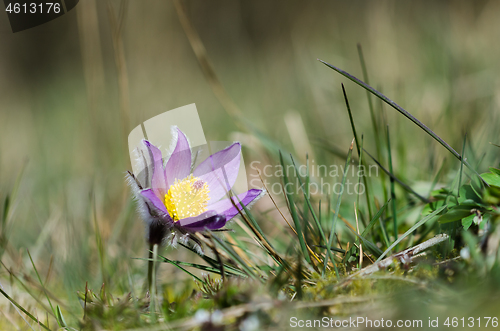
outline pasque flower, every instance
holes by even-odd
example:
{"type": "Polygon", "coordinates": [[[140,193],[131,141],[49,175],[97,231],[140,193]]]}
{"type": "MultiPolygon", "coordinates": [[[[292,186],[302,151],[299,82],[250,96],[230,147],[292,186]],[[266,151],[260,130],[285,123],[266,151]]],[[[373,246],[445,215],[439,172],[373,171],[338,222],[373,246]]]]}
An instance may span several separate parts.
{"type": "Polygon", "coordinates": [[[195,240],[190,234],[199,231],[220,229],[242,209],[240,202],[247,206],[262,196],[266,191],[258,189],[252,189],[235,197],[229,198],[229,193],[236,180],[240,164],[241,152],[241,145],[237,142],[226,148],[210,156],[193,169],[191,148],[185,135],[179,128],[173,127],[173,135],[177,138],[165,163],[160,149],[145,139],[136,151],[139,168],[144,170],[139,174],[127,173],[128,181],[137,200],[139,212],[148,226],[147,240],[152,244],[160,244],[164,239],[174,244],[179,240],[185,242],[190,238],[195,240]]]}

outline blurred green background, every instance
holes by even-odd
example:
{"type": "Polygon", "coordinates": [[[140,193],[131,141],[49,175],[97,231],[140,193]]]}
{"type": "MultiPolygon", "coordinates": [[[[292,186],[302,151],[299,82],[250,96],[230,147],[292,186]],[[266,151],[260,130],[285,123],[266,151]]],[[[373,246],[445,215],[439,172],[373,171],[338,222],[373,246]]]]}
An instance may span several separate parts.
{"type": "MultiPolygon", "coordinates": [[[[109,268],[116,274],[145,266],[130,259],[145,255],[143,224],[135,214],[123,176],[130,167],[126,137],[130,129],[147,119],[171,109],[195,102],[208,140],[228,140],[245,136],[223,108],[208,83],[180,23],[173,3],[169,1],[109,1],[83,0],[75,9],[57,20],[12,35],[5,13],[0,14],[0,199],[11,194],[21,169],[25,168],[8,222],[2,229],[9,239],[1,260],[14,270],[30,272],[31,268],[24,249],[29,248],[42,274],[47,272],[52,262],[52,282],[63,281],[70,297],[88,281],[99,284],[99,266],[94,227],[94,216],[106,246],[109,268]]],[[[320,138],[346,151],[353,138],[339,83],[345,83],[358,131],[364,134],[367,151],[374,151],[373,135],[365,91],[318,62],[318,57],[362,79],[356,43],[362,45],[372,85],[401,105],[460,152],[465,132],[477,160],[486,154],[481,166],[498,165],[498,154],[488,142],[500,143],[500,1],[231,1],[184,1],[187,13],[195,27],[222,84],[245,118],[280,145],[293,151],[293,136],[284,120],[287,114],[300,114],[315,154],[325,153],[313,143],[320,138]]],[[[430,181],[445,158],[449,159],[444,169],[456,169],[459,165],[445,150],[413,124],[386,106],[384,116],[391,130],[397,173],[408,182],[430,181]]],[[[247,160],[264,157],[255,151],[243,148],[247,160]]]]}

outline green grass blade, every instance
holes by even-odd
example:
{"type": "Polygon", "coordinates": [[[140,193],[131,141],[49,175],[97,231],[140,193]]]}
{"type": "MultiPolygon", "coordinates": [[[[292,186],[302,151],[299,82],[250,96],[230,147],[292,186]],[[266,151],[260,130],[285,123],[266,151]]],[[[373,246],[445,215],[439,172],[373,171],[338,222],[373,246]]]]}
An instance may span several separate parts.
{"type": "Polygon", "coordinates": [[[384,252],[377,260],[376,262],[378,262],[384,258],[392,249],[394,247],[400,242],[404,239],[410,234],[422,225],[439,214],[442,210],[443,210],[447,207],[446,205],[436,210],[432,213],[428,215],[414,225],[407,231],[401,236],[390,246],[384,252]]]}
{"type": "Polygon", "coordinates": [[[428,192],[429,197],[433,191],[435,186],[438,182],[445,165],[446,161],[446,159],[444,159],[438,171],[431,184],[431,186],[428,192]]]}
{"type": "Polygon", "coordinates": [[[105,265],[106,267],[105,260],[104,245],[101,234],[97,217],[97,209],[95,193],[96,192],[92,192],[92,199],[91,203],[92,209],[92,217],[94,225],[95,231],[95,239],[98,252],[100,266],[102,278],[102,283],[107,283],[105,265]]]}
{"type": "MultiPolygon", "coordinates": [[[[377,155],[378,159],[381,159],[381,149],[379,133],[378,124],[375,115],[373,103],[371,97],[370,91],[366,90],[367,97],[371,120],[374,133],[375,142],[377,151],[377,155]]],[[[365,60],[364,59],[362,48],[359,42],[357,46],[358,50],[358,54],[363,74],[363,78],[365,82],[369,85],[369,80],[368,73],[365,60]]]]}
{"type": "MultiPolygon", "coordinates": [[[[356,145],[358,157],[359,159],[359,164],[362,164],[362,157],[361,159],[362,152],[357,134],[353,118],[348,99],[346,93],[345,88],[343,84],[341,84],[342,89],[343,93],[344,99],[348,113],[350,122],[354,137],[356,145]]],[[[369,188],[366,176],[363,176],[363,184],[365,185],[366,191],[366,198],[368,213],[370,218],[372,218],[372,214],[371,205],[369,197],[370,196],[369,192],[369,188]]]]}
{"type": "MultiPolygon", "coordinates": [[[[294,202],[293,195],[289,193],[287,188],[289,183],[288,178],[286,171],[283,171],[283,177],[284,185],[283,190],[288,201],[291,215],[295,225],[297,234],[299,241],[300,246],[304,257],[308,263],[311,263],[310,257],[305,244],[305,240],[303,235],[301,222],[298,216],[294,202]]],[[[280,150],[279,156],[282,169],[286,169],[281,151],[280,150]]]]}
{"type": "Polygon", "coordinates": [[[7,229],[9,222],[10,217],[11,219],[12,213],[12,209],[13,203],[17,197],[18,190],[20,186],[27,163],[27,161],[25,161],[19,172],[17,176],[13,187],[10,193],[6,195],[4,202],[2,216],[0,222],[0,258],[2,257],[6,246],[7,246],[9,235],[8,237],[7,229]]]}
{"type": "MultiPolygon", "coordinates": [[[[24,291],[28,294],[39,304],[48,312],[49,311],[49,307],[48,307],[40,300],[39,295],[35,295],[21,279],[13,273],[11,269],[7,268],[7,267],[0,259],[0,263],[6,271],[7,272],[8,272],[10,277],[15,280],[23,287],[24,291]]],[[[55,314],[54,316],[52,312],[51,315],[55,317],[55,314]]]]}
{"type": "Polygon", "coordinates": [[[381,165],[379,161],[378,161],[369,153],[364,149],[365,153],[376,163],[378,167],[384,171],[385,173],[389,175],[392,180],[393,178],[395,182],[396,182],[407,191],[412,194],[420,200],[425,203],[429,203],[430,201],[417,193],[408,185],[403,182],[399,179],[391,172],[381,165]]]}
{"type": "Polygon", "coordinates": [[[362,241],[362,244],[366,246],[374,255],[379,256],[384,253],[383,252],[383,251],[378,248],[375,244],[365,238],[361,235],[360,235],[355,231],[352,228],[348,227],[348,228],[358,239],[362,241]]]}
{"type": "MultiPolygon", "coordinates": [[[[310,201],[308,194],[308,192],[303,189],[302,188],[302,181],[298,170],[294,160],[292,156],[290,155],[295,171],[297,178],[299,179],[299,183],[302,191],[304,195],[305,202],[314,220],[320,234],[321,238],[325,244],[326,245],[327,244],[327,240],[319,220],[316,215],[310,201]]],[[[330,260],[334,261],[333,255],[331,251],[332,250],[327,249],[326,252],[327,255],[330,255],[330,260]]],[[[338,274],[338,272],[336,264],[334,262],[334,266],[336,274],[338,274]]],[[[323,268],[322,275],[323,278],[325,274],[325,268],[323,268]]]]}
{"type": "Polygon", "coordinates": [[[52,304],[49,296],[47,292],[39,274],[33,260],[29,251],[28,249],[27,252],[33,267],[41,286],[49,304],[52,311],[58,322],[59,326],[63,327],[62,326],[58,318],[57,319],[57,314],[52,304]]]}
{"type": "MultiPolygon", "coordinates": [[[[309,213],[305,212],[308,208],[306,199],[307,200],[311,199],[310,198],[310,194],[309,187],[310,183],[309,166],[309,158],[307,152],[306,155],[306,165],[305,184],[302,190],[302,180],[301,180],[299,172],[298,172],[293,159],[292,154],[290,154],[290,157],[294,166],[294,170],[297,178],[299,179],[301,186],[301,191],[305,192],[304,199],[304,203],[303,208],[304,212],[304,216],[303,220],[304,224],[307,225],[309,221],[308,218],[308,214],[309,213]]],[[[305,238],[307,238],[307,226],[306,225],[304,234],[305,238]]]]}
{"type": "Polygon", "coordinates": [[[60,325],[62,327],[66,329],[68,328],[68,326],[64,318],[61,310],[58,304],[56,307],[56,315],[58,322],[60,325]]]}
{"type": "MultiPolygon", "coordinates": [[[[391,196],[392,201],[393,227],[395,241],[397,241],[398,237],[397,211],[396,206],[395,186],[394,182],[394,178],[391,176],[390,180],[391,196]]],[[[389,170],[392,175],[393,173],[392,156],[390,140],[389,126],[387,126],[387,140],[388,156],[389,170]]],[[[396,244],[395,248],[397,252],[398,246],[396,244]]]]}
{"type": "Polygon", "coordinates": [[[370,221],[366,228],[365,228],[361,234],[362,236],[366,236],[368,233],[372,228],[376,222],[381,216],[384,211],[387,207],[391,200],[389,197],[389,199],[380,209],[374,216],[370,221]]]}
{"type": "MultiPolygon", "coordinates": [[[[358,173],[358,188],[361,184],[361,178],[363,178],[363,185],[365,185],[365,194],[370,220],[373,216],[371,210],[370,202],[370,198],[371,194],[369,193],[367,185],[368,185],[365,173],[363,171],[362,176],[359,176],[359,171],[358,173]]],[[[364,169],[365,167],[364,157],[363,153],[364,137],[365,136],[361,135],[361,142],[360,146],[361,148],[359,156],[358,169],[364,169]]],[[[366,223],[365,218],[361,212],[359,200],[360,200],[360,193],[358,189],[356,200],[356,205],[364,228],[366,228],[367,224],[366,223]]]]}
{"type": "Polygon", "coordinates": [[[460,191],[462,179],[463,165],[463,161],[465,154],[465,149],[467,137],[467,134],[465,134],[463,142],[462,151],[462,157],[463,155],[461,162],[460,168],[459,181],[457,191],[457,196],[460,196],[460,191]]]}
{"type": "MultiPolygon", "coordinates": [[[[342,253],[340,254],[344,254],[347,252],[343,249],[341,249],[336,247],[332,247],[331,250],[337,252],[342,253]]],[[[311,246],[318,247],[324,249],[328,248],[327,247],[326,245],[313,245],[311,246]]]]}
{"type": "Polygon", "coordinates": [[[349,118],[351,126],[351,130],[352,129],[355,142],[357,150],[358,158],[360,154],[360,146],[353,118],[348,99],[346,93],[345,88],[343,84],[341,84],[344,99],[348,113],[349,118]]]}
{"type": "Polygon", "coordinates": [[[152,283],[150,293],[150,315],[151,323],[154,324],[156,323],[156,308],[157,288],[156,265],[158,254],[158,244],[154,244],[153,247],[152,255],[153,263],[153,268],[152,283]]]}
{"type": "MultiPolygon", "coordinates": [[[[171,264],[177,267],[178,266],[186,266],[195,268],[202,271],[215,273],[220,274],[220,270],[216,268],[211,267],[198,264],[191,263],[173,260],[171,260],[161,255],[158,255],[159,258],[163,260],[162,262],[171,264]]],[[[150,261],[150,259],[144,258],[133,258],[139,260],[150,261]]],[[[186,271],[184,269],[180,268],[184,271],[186,271]]],[[[198,277],[194,276],[192,277],[196,278],[198,277]]],[[[191,276],[191,273],[187,273],[190,274],[191,276]]]]}
{"type": "MultiPolygon", "coordinates": [[[[327,245],[328,251],[330,251],[332,246],[333,241],[333,237],[335,233],[335,229],[336,223],[338,216],[340,210],[341,200],[343,193],[347,175],[348,169],[350,165],[353,147],[354,143],[354,138],[351,143],[346,161],[343,175],[342,179],[341,190],[338,196],[335,211],[333,218],[331,230],[329,238],[327,245]]],[[[326,268],[328,261],[328,254],[325,255],[324,270],[326,268]]],[[[337,279],[339,279],[339,275],[340,274],[336,273],[337,279]]],[[[334,260],[331,262],[336,265],[334,260]]]]}
{"type": "MultiPolygon", "coordinates": [[[[192,248],[188,246],[181,243],[179,243],[180,245],[194,253],[199,256],[206,262],[211,265],[212,268],[219,270],[221,269],[217,260],[213,259],[206,255],[200,256],[198,252],[192,248]]],[[[240,270],[228,265],[229,264],[224,264],[224,270],[227,272],[229,270],[233,273],[243,277],[247,277],[246,273],[245,273],[240,270]]]]}
{"type": "MultiPolygon", "coordinates": [[[[319,147],[323,149],[344,161],[347,157],[347,153],[343,150],[337,146],[331,144],[331,142],[326,139],[320,137],[314,136],[310,138],[312,139],[311,140],[314,145],[319,147]]],[[[357,157],[353,155],[352,158],[353,162],[358,162],[358,161],[357,157]]]]}
{"type": "MultiPolygon", "coordinates": [[[[330,68],[336,71],[345,77],[369,91],[395,109],[410,120],[437,141],[451,153],[460,161],[463,157],[458,153],[449,145],[435,133],[431,130],[425,125],[404,109],[396,103],[375,89],[364,82],[344,71],[322,60],[318,59],[321,62],[330,68]]],[[[470,169],[478,176],[480,175],[470,166],[468,162],[464,160],[464,164],[470,169]]]]}
{"type": "MultiPolygon", "coordinates": [[[[236,193],[232,195],[237,199],[241,209],[238,207],[237,209],[240,215],[244,220],[252,231],[256,236],[260,244],[273,259],[279,264],[286,263],[286,262],[276,251],[272,245],[266,237],[256,221],[248,209],[237,196],[236,193]]],[[[235,208],[237,207],[236,202],[231,200],[235,208]]]]}
{"type": "Polygon", "coordinates": [[[36,318],[26,310],[20,305],[12,298],[2,289],[0,287],[0,293],[9,301],[16,307],[22,311],[24,313],[36,323],[43,327],[46,330],[51,331],[49,328],[42,323],[36,318]]]}
{"type": "Polygon", "coordinates": [[[211,233],[213,238],[219,245],[234,261],[238,262],[241,267],[246,273],[248,276],[254,279],[258,279],[258,277],[255,273],[232,248],[228,245],[222,240],[216,236],[213,235],[213,232],[209,230],[209,233],[211,233]]]}
{"type": "Polygon", "coordinates": [[[163,260],[163,262],[173,265],[179,269],[192,277],[201,283],[204,284],[205,282],[201,279],[192,273],[182,267],[181,265],[184,265],[194,267],[201,270],[206,271],[212,272],[220,274],[220,271],[214,268],[206,267],[206,266],[188,263],[184,263],[179,261],[174,261],[160,255],[157,256],[163,260]]]}

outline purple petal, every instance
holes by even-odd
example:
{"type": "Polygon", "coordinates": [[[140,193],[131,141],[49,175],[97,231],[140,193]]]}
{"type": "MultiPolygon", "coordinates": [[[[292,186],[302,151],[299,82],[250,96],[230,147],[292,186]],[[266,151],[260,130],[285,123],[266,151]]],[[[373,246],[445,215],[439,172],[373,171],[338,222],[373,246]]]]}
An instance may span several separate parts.
{"type": "Polygon", "coordinates": [[[213,230],[221,228],[226,224],[226,217],[223,215],[219,215],[213,211],[208,211],[194,217],[185,218],[178,221],[179,226],[185,229],[192,231],[202,231],[206,229],[213,230]]]}
{"type": "Polygon", "coordinates": [[[169,186],[175,183],[175,179],[181,180],[189,176],[191,168],[191,152],[188,140],[184,134],[181,130],[177,128],[177,141],[176,146],[169,159],[167,162],[165,169],[165,174],[167,178],[169,186]]]}
{"type": "Polygon", "coordinates": [[[167,191],[167,185],[164,171],[161,151],[155,146],[148,141],[144,139],[144,144],[145,144],[149,152],[152,163],[152,172],[151,187],[154,192],[158,198],[162,199],[167,191]]]}
{"type": "Polygon", "coordinates": [[[239,210],[243,209],[240,204],[239,200],[246,206],[249,204],[261,195],[263,191],[259,189],[252,189],[244,193],[237,195],[237,197],[231,197],[234,202],[234,206],[229,198],[217,202],[208,206],[208,209],[215,212],[216,214],[225,215],[227,222],[239,213],[239,210]],[[236,209],[235,205],[238,207],[236,209]]]}
{"type": "Polygon", "coordinates": [[[167,210],[164,204],[163,203],[157,196],[152,189],[141,190],[140,193],[144,199],[145,198],[146,202],[150,207],[154,207],[156,213],[160,212],[163,214],[168,214],[167,210]]]}
{"type": "Polygon", "coordinates": [[[194,169],[193,175],[207,182],[210,190],[209,195],[210,201],[217,201],[227,194],[227,193],[235,183],[239,170],[241,155],[241,146],[239,143],[235,143],[225,149],[214,154],[209,157],[194,169]]]}

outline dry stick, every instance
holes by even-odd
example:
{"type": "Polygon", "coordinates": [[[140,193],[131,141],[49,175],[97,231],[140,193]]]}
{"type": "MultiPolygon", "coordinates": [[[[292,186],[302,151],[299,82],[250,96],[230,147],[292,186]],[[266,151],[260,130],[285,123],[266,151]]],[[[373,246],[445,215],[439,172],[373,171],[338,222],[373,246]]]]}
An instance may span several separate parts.
{"type": "Polygon", "coordinates": [[[445,264],[461,259],[461,256],[458,256],[456,257],[442,261],[434,263],[433,265],[440,265],[445,264]]]}
{"type": "MultiPolygon", "coordinates": [[[[246,128],[240,123],[241,111],[228,94],[221,83],[208,56],[205,48],[195,28],[188,17],[184,7],[180,0],[174,0],[174,3],[180,22],[206,78],[215,95],[225,110],[232,118],[241,130],[246,131],[246,128]]],[[[270,245],[264,239],[263,243],[267,249],[271,248],[271,253],[276,253],[275,257],[279,257],[279,261],[281,259],[270,245]]],[[[240,211],[241,216],[248,225],[249,222],[240,211]]],[[[261,235],[256,233],[257,237],[260,239],[261,235]]],[[[317,256],[313,253],[316,259],[319,260],[317,256]]],[[[309,247],[310,252],[314,252],[310,249],[309,247]]],[[[254,230],[252,226],[249,227],[254,230]]]]}
{"type": "Polygon", "coordinates": [[[232,118],[240,129],[247,131],[242,124],[240,120],[242,113],[238,107],[233,101],[224,88],[219,79],[209,58],[206,50],[196,30],[188,16],[183,5],[180,0],[173,0],[179,20],[186,35],[203,72],[203,73],[216,97],[226,111],[232,118]]]}
{"type": "MultiPolygon", "coordinates": [[[[369,295],[371,296],[355,297],[348,296],[342,297],[337,297],[333,299],[329,299],[316,302],[310,302],[296,301],[292,303],[287,303],[277,300],[268,300],[264,301],[247,303],[234,306],[220,310],[221,318],[224,324],[234,320],[253,312],[263,311],[267,311],[273,308],[290,311],[293,309],[303,309],[319,307],[326,307],[338,305],[344,305],[368,302],[386,297],[379,295],[369,295]]],[[[173,330],[189,330],[200,326],[205,322],[195,317],[190,317],[168,323],[168,329],[166,325],[150,326],[146,328],[140,328],[128,329],[125,331],[162,331],[166,329],[173,330]]]]}
{"type": "Polygon", "coordinates": [[[43,283],[47,283],[49,279],[50,274],[51,274],[53,262],[53,255],[51,255],[50,259],[49,266],[46,277],[45,278],[45,282],[43,283]]]}
{"type": "Polygon", "coordinates": [[[126,0],[121,3],[119,18],[117,22],[113,7],[110,1],[106,1],[108,15],[112,31],[112,38],[116,65],[117,69],[120,98],[120,107],[125,138],[127,136],[130,125],[130,104],[128,94],[129,96],[129,84],[124,49],[121,33],[123,22],[125,18],[128,1],[126,0]]]}
{"type": "MultiPolygon", "coordinates": [[[[221,83],[208,56],[205,48],[195,28],[188,17],[184,7],[180,0],[174,0],[174,3],[180,22],[206,78],[215,95],[223,107],[235,122],[238,127],[243,131],[247,131],[241,122],[241,111],[228,94],[221,83]]],[[[262,240],[267,249],[271,248],[272,254],[276,253],[275,257],[281,258],[267,242],[268,241],[262,240]]],[[[239,211],[246,223],[249,224],[249,222],[242,213],[243,212],[239,211]]],[[[257,237],[260,239],[261,235],[256,233],[257,237]]],[[[252,226],[249,227],[254,230],[252,226]]]]}
{"type": "MultiPolygon", "coordinates": [[[[335,234],[336,238],[339,245],[340,249],[343,249],[342,245],[338,236],[336,232],[335,234]]],[[[339,215],[339,216],[341,219],[343,218],[339,215]]]]}
{"type": "Polygon", "coordinates": [[[347,278],[349,279],[360,276],[362,277],[368,275],[372,274],[391,265],[395,259],[403,263],[410,263],[415,256],[421,252],[446,240],[450,237],[446,234],[440,234],[422,243],[397,253],[390,256],[365,268],[362,269],[347,278]]]}

